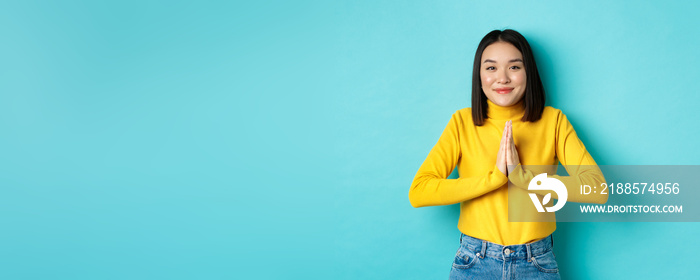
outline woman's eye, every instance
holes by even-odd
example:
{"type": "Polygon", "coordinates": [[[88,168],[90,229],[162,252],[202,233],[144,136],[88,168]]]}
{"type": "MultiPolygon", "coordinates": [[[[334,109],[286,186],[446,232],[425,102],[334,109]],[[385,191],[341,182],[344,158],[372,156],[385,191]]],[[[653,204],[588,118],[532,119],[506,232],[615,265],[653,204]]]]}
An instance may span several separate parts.
{"type": "Polygon", "coordinates": [[[511,66],[511,69],[516,70],[521,69],[520,66],[511,66]]]}
{"type": "Polygon", "coordinates": [[[490,66],[485,69],[487,70],[493,70],[496,68],[492,66],[490,66]]]}

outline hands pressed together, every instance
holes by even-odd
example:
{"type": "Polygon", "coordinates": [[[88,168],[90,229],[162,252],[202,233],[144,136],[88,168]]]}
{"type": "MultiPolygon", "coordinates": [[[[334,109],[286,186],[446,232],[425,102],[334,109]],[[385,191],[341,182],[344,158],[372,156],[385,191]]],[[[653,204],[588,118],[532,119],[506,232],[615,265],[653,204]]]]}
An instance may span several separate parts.
{"type": "Polygon", "coordinates": [[[520,162],[517,150],[515,146],[512,134],[512,121],[510,120],[506,122],[500,144],[500,146],[497,157],[496,165],[501,172],[507,177],[520,162]]]}

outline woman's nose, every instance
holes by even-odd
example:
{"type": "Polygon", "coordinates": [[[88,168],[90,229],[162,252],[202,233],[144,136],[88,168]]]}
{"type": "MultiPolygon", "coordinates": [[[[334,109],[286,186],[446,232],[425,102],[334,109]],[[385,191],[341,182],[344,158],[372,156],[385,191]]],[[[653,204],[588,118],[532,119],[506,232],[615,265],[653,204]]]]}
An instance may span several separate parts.
{"type": "Polygon", "coordinates": [[[498,71],[498,80],[500,83],[504,83],[504,84],[509,82],[510,80],[506,72],[504,71],[498,71]]]}

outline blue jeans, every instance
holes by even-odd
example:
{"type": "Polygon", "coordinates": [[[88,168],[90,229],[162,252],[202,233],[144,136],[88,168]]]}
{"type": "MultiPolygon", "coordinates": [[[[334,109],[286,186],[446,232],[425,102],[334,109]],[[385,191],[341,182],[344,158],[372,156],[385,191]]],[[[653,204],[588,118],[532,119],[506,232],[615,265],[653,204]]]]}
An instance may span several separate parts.
{"type": "Polygon", "coordinates": [[[557,263],[552,249],[553,243],[551,235],[541,240],[525,244],[503,246],[462,234],[460,238],[460,247],[457,252],[449,276],[449,280],[464,279],[560,279],[557,263]]]}

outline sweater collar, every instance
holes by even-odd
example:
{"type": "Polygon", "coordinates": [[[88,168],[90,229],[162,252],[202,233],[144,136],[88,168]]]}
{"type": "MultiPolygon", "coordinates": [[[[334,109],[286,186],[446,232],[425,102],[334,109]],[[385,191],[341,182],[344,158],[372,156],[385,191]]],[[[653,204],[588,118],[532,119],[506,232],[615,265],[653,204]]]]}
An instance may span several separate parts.
{"type": "Polygon", "coordinates": [[[496,120],[512,120],[516,121],[520,120],[523,116],[525,111],[523,99],[516,103],[510,106],[499,106],[487,99],[488,109],[488,118],[496,120]]]}

